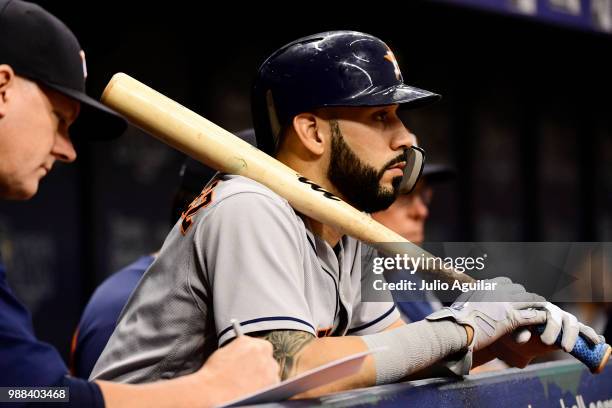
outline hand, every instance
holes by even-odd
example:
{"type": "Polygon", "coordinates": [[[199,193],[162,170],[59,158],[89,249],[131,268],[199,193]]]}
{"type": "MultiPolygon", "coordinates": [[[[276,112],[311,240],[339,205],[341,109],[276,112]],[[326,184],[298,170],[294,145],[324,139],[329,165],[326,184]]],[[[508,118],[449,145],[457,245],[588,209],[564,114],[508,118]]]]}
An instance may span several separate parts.
{"type": "MultiPolygon", "coordinates": [[[[572,314],[564,311],[557,306],[548,302],[545,308],[547,315],[546,327],[540,336],[541,341],[546,345],[553,346],[560,333],[562,334],[561,347],[564,351],[568,352],[572,351],[579,335],[581,335],[593,344],[598,344],[605,340],[600,336],[590,327],[578,322],[577,318],[572,314]]],[[[518,344],[522,344],[528,342],[531,337],[531,331],[524,329],[517,332],[515,339],[518,344]]]]}
{"type": "Polygon", "coordinates": [[[530,331],[526,329],[522,329],[516,332],[507,334],[489,346],[483,351],[487,352],[493,358],[498,358],[512,367],[524,368],[535,358],[559,349],[557,347],[544,344],[538,336],[532,336],[528,341],[519,343],[517,340],[517,333],[524,330],[530,331]]]}
{"type": "Polygon", "coordinates": [[[206,399],[213,402],[214,406],[249,394],[263,388],[280,382],[279,371],[279,365],[273,357],[273,348],[271,343],[265,340],[246,336],[240,336],[227,345],[214,352],[199,371],[194,374],[202,384],[208,384],[205,388],[209,394],[206,399]],[[210,390],[214,390],[214,395],[210,395],[210,390]]]}
{"type": "Polygon", "coordinates": [[[563,333],[561,344],[564,351],[572,351],[579,333],[594,344],[598,344],[604,340],[602,336],[597,335],[593,329],[581,323],[571,314],[562,310],[553,304],[547,303],[545,309],[547,313],[547,320],[544,331],[540,336],[531,334],[533,329],[523,328],[505,336],[487,348],[490,353],[513,367],[523,368],[535,358],[559,349],[554,343],[562,329],[563,333]]]}
{"type": "Polygon", "coordinates": [[[428,321],[449,318],[460,324],[470,326],[473,330],[473,337],[468,349],[475,351],[483,349],[505,335],[512,332],[519,327],[544,323],[548,315],[543,310],[546,305],[545,299],[540,296],[526,292],[523,286],[513,283],[509,278],[496,278],[487,282],[496,283],[495,290],[484,290],[467,292],[461,295],[453,305],[436,312],[427,317],[428,321]]]}

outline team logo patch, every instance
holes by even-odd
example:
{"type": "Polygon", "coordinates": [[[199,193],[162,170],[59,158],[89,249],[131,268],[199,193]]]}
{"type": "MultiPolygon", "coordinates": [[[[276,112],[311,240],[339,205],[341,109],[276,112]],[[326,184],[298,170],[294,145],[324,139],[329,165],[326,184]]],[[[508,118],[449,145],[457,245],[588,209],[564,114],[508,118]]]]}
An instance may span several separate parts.
{"type": "Polygon", "coordinates": [[[199,210],[207,207],[211,204],[213,200],[214,188],[219,184],[220,180],[216,179],[197,196],[194,200],[182,214],[181,217],[180,232],[184,236],[193,224],[193,218],[199,210]]]}

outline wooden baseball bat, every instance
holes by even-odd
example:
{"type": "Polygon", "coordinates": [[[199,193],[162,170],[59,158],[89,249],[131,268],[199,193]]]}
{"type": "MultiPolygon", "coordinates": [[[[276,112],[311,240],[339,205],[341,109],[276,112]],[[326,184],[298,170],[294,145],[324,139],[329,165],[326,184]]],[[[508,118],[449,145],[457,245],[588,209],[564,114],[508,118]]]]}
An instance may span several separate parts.
{"type": "MultiPolygon", "coordinates": [[[[102,95],[102,102],[121,114],[133,124],[167,144],[217,170],[250,178],[266,186],[284,198],[298,211],[322,223],[336,227],[346,234],[367,243],[388,254],[405,254],[412,257],[436,258],[430,254],[304,177],[289,167],[192,111],[126,74],[118,73],[113,76],[102,95]]],[[[572,353],[595,373],[601,371],[609,358],[611,349],[607,344],[592,345],[580,337],[578,342],[572,353]]],[[[467,275],[442,266],[424,271],[429,279],[438,279],[445,282],[471,283],[475,280],[467,275]]],[[[429,264],[442,264],[434,262],[429,264]]]]}

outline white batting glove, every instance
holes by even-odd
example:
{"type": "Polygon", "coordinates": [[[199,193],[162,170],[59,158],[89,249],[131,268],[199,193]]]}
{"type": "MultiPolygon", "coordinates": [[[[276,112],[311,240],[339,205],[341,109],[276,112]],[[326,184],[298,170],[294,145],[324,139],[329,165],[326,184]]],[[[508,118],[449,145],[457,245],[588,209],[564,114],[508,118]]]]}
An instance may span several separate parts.
{"type": "Polygon", "coordinates": [[[509,278],[497,278],[487,281],[497,283],[495,290],[489,291],[485,290],[465,292],[449,307],[444,308],[428,316],[428,320],[452,319],[459,324],[470,326],[474,332],[472,341],[468,347],[469,351],[477,351],[486,347],[505,335],[512,332],[519,327],[544,323],[547,319],[547,313],[544,309],[547,303],[542,297],[526,291],[522,285],[514,284],[509,278]]]}
{"type": "MultiPolygon", "coordinates": [[[[554,304],[547,302],[545,308],[547,316],[545,329],[540,336],[541,342],[549,346],[554,344],[562,330],[561,348],[568,353],[573,349],[580,333],[593,344],[597,344],[605,340],[590,327],[580,323],[573,314],[564,311],[554,304]]],[[[531,337],[531,331],[524,329],[520,329],[514,336],[516,343],[523,344],[529,341],[531,337]]]]}

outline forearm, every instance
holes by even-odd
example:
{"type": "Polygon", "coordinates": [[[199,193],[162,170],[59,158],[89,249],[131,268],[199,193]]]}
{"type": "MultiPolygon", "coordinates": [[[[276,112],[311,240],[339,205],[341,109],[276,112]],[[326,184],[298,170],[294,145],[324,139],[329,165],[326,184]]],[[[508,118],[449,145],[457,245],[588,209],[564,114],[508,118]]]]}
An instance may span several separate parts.
{"type": "MultiPolygon", "coordinates": [[[[346,336],[344,337],[328,337],[317,339],[308,344],[300,354],[291,377],[335,360],[354,354],[369,350],[368,347],[359,336],[346,336]]],[[[298,398],[314,397],[330,393],[375,385],[376,377],[375,361],[372,355],[367,356],[359,372],[351,376],[339,380],[321,387],[311,390],[306,393],[298,395],[298,398]]]]}
{"type": "Polygon", "coordinates": [[[370,349],[386,348],[382,351],[375,353],[376,383],[381,384],[395,382],[429,367],[450,356],[461,354],[461,358],[455,361],[451,359],[449,365],[456,373],[458,365],[463,373],[464,357],[469,358],[466,354],[468,342],[471,333],[463,326],[447,320],[433,322],[425,320],[417,322],[389,331],[372,335],[364,336],[363,339],[370,349]]]}
{"type": "Polygon", "coordinates": [[[138,385],[115,383],[104,381],[97,381],[103,395],[106,408],[172,408],[176,408],[211,407],[215,405],[214,394],[219,391],[215,389],[210,385],[205,383],[193,381],[192,376],[187,375],[176,379],[145,384],[138,385]],[[201,390],[202,387],[210,387],[210,393],[200,392],[194,393],[195,386],[201,390]],[[206,400],[202,400],[201,395],[207,396],[206,400]],[[195,398],[196,394],[200,397],[195,398]]]}
{"type": "MultiPolygon", "coordinates": [[[[280,376],[282,380],[293,377],[311,369],[350,355],[369,350],[360,337],[354,336],[316,338],[311,334],[306,332],[293,330],[276,330],[249,334],[253,336],[260,337],[272,343],[274,350],[273,354],[280,367],[280,376]]],[[[336,391],[346,390],[374,384],[375,378],[374,360],[369,355],[364,363],[360,371],[356,374],[300,395],[297,397],[312,397],[336,391]]]]}
{"type": "Polygon", "coordinates": [[[268,342],[248,336],[242,336],[231,343],[214,352],[197,372],[170,380],[166,380],[142,385],[132,385],[98,381],[98,385],[108,408],[167,408],[205,408],[217,406],[261,389],[279,383],[279,366],[272,357],[272,345],[268,342]]]}
{"type": "Polygon", "coordinates": [[[353,336],[316,338],[308,333],[296,331],[276,331],[260,334],[274,345],[274,354],[281,367],[281,378],[285,379],[338,359],[383,345],[388,349],[367,357],[360,371],[356,374],[308,392],[298,397],[313,397],[333,392],[369,386],[377,384],[395,381],[430,366],[451,354],[465,348],[467,344],[466,330],[450,321],[438,322],[423,321],[375,334],[361,337],[353,336]],[[391,379],[381,368],[392,363],[399,368],[391,379]]]}

